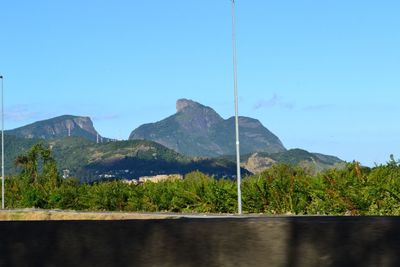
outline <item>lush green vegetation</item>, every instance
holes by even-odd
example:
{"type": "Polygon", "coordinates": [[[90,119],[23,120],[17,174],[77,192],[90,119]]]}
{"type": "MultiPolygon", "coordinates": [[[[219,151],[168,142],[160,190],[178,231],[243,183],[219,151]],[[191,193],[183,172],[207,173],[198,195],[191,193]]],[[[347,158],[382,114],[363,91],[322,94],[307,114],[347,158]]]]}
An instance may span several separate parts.
{"type": "MultiPolygon", "coordinates": [[[[150,175],[178,173],[183,175],[195,170],[199,170],[205,173],[213,174],[219,177],[228,176],[233,176],[236,172],[236,165],[229,160],[221,159],[212,159],[192,158],[182,155],[155,142],[143,140],[118,141],[112,142],[96,143],[83,138],[74,136],[57,139],[46,140],[30,139],[16,137],[7,135],[5,139],[5,155],[5,169],[6,173],[12,176],[18,174],[18,170],[15,166],[14,162],[18,155],[27,151],[34,145],[38,143],[42,144],[42,146],[51,148],[52,154],[57,163],[57,168],[60,170],[68,169],[71,175],[77,178],[82,182],[91,182],[98,181],[103,179],[104,174],[111,175],[118,178],[137,178],[150,175]]],[[[243,173],[248,173],[244,169],[243,173]]]]}
{"type": "MultiPolygon", "coordinates": [[[[113,181],[90,184],[82,184],[74,179],[62,179],[59,175],[56,164],[49,150],[39,144],[34,146],[25,154],[18,157],[16,161],[20,174],[6,179],[6,208],[22,208],[29,207],[82,210],[133,211],[207,212],[214,213],[235,213],[237,209],[237,196],[236,185],[234,181],[222,179],[218,180],[199,172],[188,173],[183,180],[154,183],[149,182],[137,185],[125,183],[121,181],[113,181]]],[[[282,214],[361,215],[400,215],[400,163],[392,157],[387,164],[370,168],[363,167],[357,162],[350,163],[340,170],[331,169],[312,176],[305,169],[283,164],[277,164],[260,174],[244,178],[242,183],[243,201],[243,210],[247,213],[282,214]]]]}

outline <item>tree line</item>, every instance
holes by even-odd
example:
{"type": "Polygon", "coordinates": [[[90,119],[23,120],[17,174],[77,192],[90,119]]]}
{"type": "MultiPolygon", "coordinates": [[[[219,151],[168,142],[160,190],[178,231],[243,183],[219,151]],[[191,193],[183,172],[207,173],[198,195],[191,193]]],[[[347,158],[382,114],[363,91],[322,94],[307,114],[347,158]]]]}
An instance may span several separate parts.
{"type": "MultiPolygon", "coordinates": [[[[237,197],[236,182],[228,179],[216,179],[198,171],[187,174],[183,180],[167,181],[156,183],[148,182],[138,185],[126,183],[120,180],[101,182],[91,184],[81,183],[76,179],[72,178],[63,179],[58,172],[56,163],[49,149],[37,143],[26,153],[17,157],[15,163],[19,169],[19,175],[6,178],[5,204],[7,208],[31,208],[104,211],[183,212],[218,213],[235,213],[237,209],[237,197]]],[[[283,164],[277,164],[259,174],[245,177],[242,182],[243,212],[248,213],[312,215],[400,215],[400,162],[392,156],[386,164],[370,168],[361,166],[358,162],[347,163],[345,168],[327,170],[318,174],[312,174],[302,167],[283,164]]]]}

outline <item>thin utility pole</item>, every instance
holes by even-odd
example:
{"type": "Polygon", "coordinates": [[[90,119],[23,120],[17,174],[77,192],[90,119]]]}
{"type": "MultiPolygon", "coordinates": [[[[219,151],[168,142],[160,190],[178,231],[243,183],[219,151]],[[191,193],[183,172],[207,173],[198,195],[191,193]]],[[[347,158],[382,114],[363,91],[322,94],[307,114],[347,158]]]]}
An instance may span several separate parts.
{"type": "Polygon", "coordinates": [[[233,66],[234,82],[235,116],[235,122],[236,144],[236,150],[237,172],[237,182],[238,204],[238,214],[240,215],[242,214],[242,210],[241,187],[241,180],[240,157],[240,151],[239,132],[238,109],[238,100],[237,77],[237,73],[236,50],[236,45],[235,22],[235,2],[236,1],[232,0],[232,36],[233,58],[233,66]]]}
{"type": "Polygon", "coordinates": [[[4,101],[3,82],[3,76],[0,75],[1,83],[1,117],[2,123],[1,134],[2,138],[1,143],[1,151],[2,163],[1,161],[2,166],[1,167],[2,171],[1,176],[2,174],[2,209],[5,209],[5,185],[4,166],[4,101]]]}

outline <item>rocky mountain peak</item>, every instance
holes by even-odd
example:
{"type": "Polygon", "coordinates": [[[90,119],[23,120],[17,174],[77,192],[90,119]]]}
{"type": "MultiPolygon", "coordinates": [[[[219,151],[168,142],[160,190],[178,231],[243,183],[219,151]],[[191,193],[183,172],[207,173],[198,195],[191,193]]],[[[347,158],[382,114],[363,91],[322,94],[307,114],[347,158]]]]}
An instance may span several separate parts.
{"type": "Polygon", "coordinates": [[[211,126],[224,120],[219,115],[213,108],[209,107],[188,99],[179,99],[176,103],[177,110],[176,117],[176,121],[180,126],[189,131],[195,131],[199,134],[206,134],[211,126]]]}
{"type": "MultiPolygon", "coordinates": [[[[201,156],[210,157],[235,154],[234,119],[229,119],[225,120],[212,108],[188,99],[179,99],[176,103],[177,113],[160,121],[143,125],[135,129],[128,138],[132,140],[139,139],[153,141],[157,142],[180,153],[191,156],[201,156]]],[[[265,128],[258,120],[244,117],[240,117],[239,126],[241,129],[241,149],[243,153],[262,152],[278,152],[286,150],[278,137],[265,128]]]]}
{"type": "Polygon", "coordinates": [[[176,102],[176,109],[177,113],[180,112],[189,107],[190,108],[194,108],[205,107],[200,104],[196,102],[189,99],[184,99],[178,99],[176,102]]]}
{"type": "Polygon", "coordinates": [[[97,132],[94,127],[93,124],[92,120],[88,117],[72,117],[69,119],[65,120],[65,123],[67,127],[78,127],[88,132],[93,134],[97,134],[97,132]]]}
{"type": "MultiPolygon", "coordinates": [[[[77,116],[67,115],[57,117],[37,122],[22,127],[7,131],[7,134],[25,138],[51,139],[69,136],[78,136],[94,141],[96,141],[98,137],[98,134],[95,128],[94,128],[92,120],[88,117],[77,116]]],[[[102,137],[99,135],[100,139],[102,137]]]]}

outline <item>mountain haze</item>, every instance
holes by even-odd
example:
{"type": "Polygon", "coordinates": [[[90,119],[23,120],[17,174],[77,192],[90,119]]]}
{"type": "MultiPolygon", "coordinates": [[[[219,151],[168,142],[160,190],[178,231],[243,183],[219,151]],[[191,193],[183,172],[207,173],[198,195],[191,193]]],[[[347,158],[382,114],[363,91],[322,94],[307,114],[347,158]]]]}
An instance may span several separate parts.
{"type": "Polygon", "coordinates": [[[40,121],[24,126],[11,130],[4,132],[8,135],[11,135],[24,138],[35,139],[47,139],[45,140],[60,138],[70,136],[76,136],[85,138],[92,141],[96,141],[98,137],[102,140],[102,138],[95,129],[92,121],[89,117],[85,117],[69,115],[64,115],[57,117],[40,121]]]}
{"type": "MultiPolygon", "coordinates": [[[[194,101],[186,99],[179,99],[176,104],[177,113],[165,119],[155,123],[144,124],[133,131],[128,139],[133,140],[137,139],[154,141],[185,155],[191,156],[214,157],[225,155],[231,155],[235,154],[235,125],[234,116],[226,120],[211,108],[200,104],[194,101]]],[[[241,145],[241,152],[245,154],[256,152],[267,152],[271,153],[282,152],[286,150],[279,138],[262,125],[258,120],[246,117],[239,117],[239,122],[241,145]]]]}

